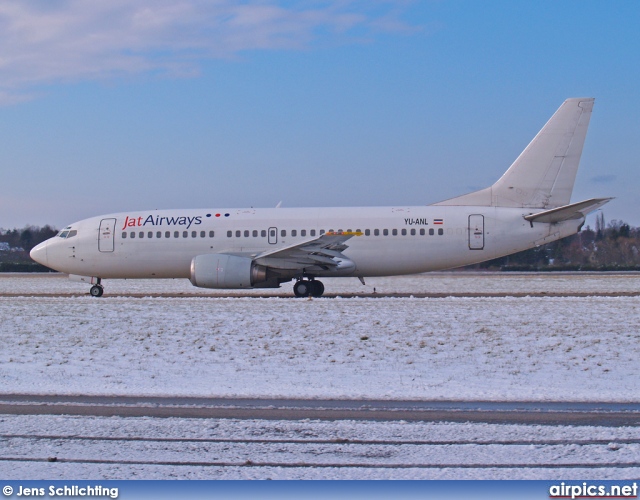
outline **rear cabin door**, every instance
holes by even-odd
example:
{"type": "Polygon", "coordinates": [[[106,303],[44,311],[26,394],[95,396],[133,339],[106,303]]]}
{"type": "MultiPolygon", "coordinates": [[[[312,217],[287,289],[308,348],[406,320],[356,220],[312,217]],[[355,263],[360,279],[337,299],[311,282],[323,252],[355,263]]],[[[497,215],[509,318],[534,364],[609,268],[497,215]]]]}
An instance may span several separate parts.
{"type": "Polygon", "coordinates": [[[270,227],[268,230],[268,243],[271,244],[277,244],[277,228],[275,227],[270,227]]]}
{"type": "Polygon", "coordinates": [[[484,247],[484,216],[479,214],[473,214],[469,216],[469,248],[472,250],[482,250],[484,247]]]}
{"type": "Polygon", "coordinates": [[[98,248],[100,252],[114,252],[114,243],[116,218],[102,219],[99,227],[98,248]]]}

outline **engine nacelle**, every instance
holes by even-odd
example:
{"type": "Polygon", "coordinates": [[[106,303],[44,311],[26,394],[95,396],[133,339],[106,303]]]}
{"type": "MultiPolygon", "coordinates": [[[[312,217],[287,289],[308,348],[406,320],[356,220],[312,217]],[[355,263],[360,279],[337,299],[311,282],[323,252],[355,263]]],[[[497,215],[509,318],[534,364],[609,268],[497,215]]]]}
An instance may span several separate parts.
{"type": "Polygon", "coordinates": [[[267,279],[267,271],[266,267],[255,264],[250,258],[224,254],[206,254],[197,256],[192,259],[190,281],[194,286],[206,288],[232,289],[251,288],[255,285],[263,287],[267,279]]]}

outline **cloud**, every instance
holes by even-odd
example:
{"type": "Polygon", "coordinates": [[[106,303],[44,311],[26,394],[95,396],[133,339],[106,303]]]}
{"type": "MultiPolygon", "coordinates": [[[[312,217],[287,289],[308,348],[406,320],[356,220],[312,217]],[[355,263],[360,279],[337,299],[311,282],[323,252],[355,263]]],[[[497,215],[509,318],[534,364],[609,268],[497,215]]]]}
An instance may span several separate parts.
{"type": "Polygon", "coordinates": [[[591,177],[590,180],[591,182],[604,184],[606,183],[610,183],[616,180],[617,176],[612,174],[608,174],[606,175],[602,175],[591,177]]]}
{"type": "Polygon", "coordinates": [[[33,89],[54,83],[109,79],[138,74],[161,74],[175,77],[196,75],[203,60],[217,58],[229,58],[245,50],[300,50],[329,37],[352,41],[374,36],[379,32],[413,32],[418,28],[407,24],[400,18],[409,3],[405,1],[354,1],[344,0],[281,2],[274,0],[132,0],[111,0],[103,2],[80,0],[59,0],[48,2],[36,0],[6,0],[0,3],[0,103],[14,103],[33,98],[33,89]]]}

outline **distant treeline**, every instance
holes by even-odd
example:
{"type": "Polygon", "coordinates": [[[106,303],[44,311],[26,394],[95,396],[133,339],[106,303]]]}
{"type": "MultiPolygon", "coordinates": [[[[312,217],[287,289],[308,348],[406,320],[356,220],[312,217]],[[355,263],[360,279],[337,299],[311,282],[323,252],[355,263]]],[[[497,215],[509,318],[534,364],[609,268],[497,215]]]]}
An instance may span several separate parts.
{"type": "Polygon", "coordinates": [[[58,230],[46,224],[44,227],[28,226],[22,229],[16,229],[8,230],[0,229],[0,272],[47,272],[52,270],[35,262],[29,257],[30,250],[38,244],[56,235],[58,230]]]}
{"type": "MultiPolygon", "coordinates": [[[[640,270],[640,228],[632,227],[623,221],[613,220],[606,224],[601,211],[596,218],[595,228],[585,227],[580,233],[549,244],[511,255],[472,266],[466,269],[488,269],[508,271],[569,271],[573,270],[594,271],[609,271],[640,270]]],[[[32,261],[29,256],[30,250],[39,243],[55,235],[58,231],[49,225],[43,227],[29,226],[22,229],[4,230],[0,229],[0,272],[45,272],[50,270],[32,261]]]]}

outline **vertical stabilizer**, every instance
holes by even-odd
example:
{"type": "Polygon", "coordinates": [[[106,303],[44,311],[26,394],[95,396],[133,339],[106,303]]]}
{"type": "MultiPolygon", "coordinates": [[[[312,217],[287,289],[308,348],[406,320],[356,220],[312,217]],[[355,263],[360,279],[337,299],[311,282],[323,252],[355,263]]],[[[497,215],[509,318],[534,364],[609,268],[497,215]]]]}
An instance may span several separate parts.
{"type": "Polygon", "coordinates": [[[469,205],[536,208],[551,209],[569,204],[594,102],[594,98],[573,98],[565,101],[500,179],[491,187],[438,203],[435,205],[469,205]]]}

